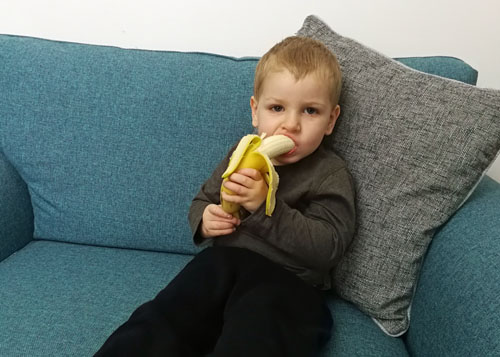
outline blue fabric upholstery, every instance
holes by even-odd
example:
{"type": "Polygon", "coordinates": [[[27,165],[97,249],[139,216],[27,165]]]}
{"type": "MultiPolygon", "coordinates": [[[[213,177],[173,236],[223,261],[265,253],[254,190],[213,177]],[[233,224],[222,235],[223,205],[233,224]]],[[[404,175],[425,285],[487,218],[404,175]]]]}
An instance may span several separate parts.
{"type": "MultiPolygon", "coordinates": [[[[97,350],[114,329],[124,322],[136,307],[154,297],[181,269],[192,257],[187,255],[88,246],[46,241],[34,241],[24,249],[5,260],[0,266],[0,312],[0,342],[0,356],[18,355],[23,356],[89,356],[97,350]]],[[[334,310],[335,321],[334,334],[323,355],[348,356],[407,356],[403,341],[385,336],[371,320],[350,304],[337,299],[330,299],[331,306],[334,310]]]]}
{"type": "Polygon", "coordinates": [[[435,56],[431,57],[416,57],[396,58],[396,60],[406,65],[407,66],[420,71],[460,81],[466,83],[474,85],[477,83],[478,73],[477,71],[461,60],[457,58],[444,56],[435,56]]]}
{"type": "MultiPolygon", "coordinates": [[[[100,245],[177,252],[194,252],[185,223],[190,200],[228,148],[245,133],[251,132],[249,99],[252,93],[255,58],[237,59],[207,54],[130,50],[108,47],[66,43],[3,35],[0,40],[0,51],[5,54],[0,69],[0,117],[2,148],[7,158],[17,169],[29,188],[35,216],[34,238],[100,245]]],[[[470,69],[465,63],[457,67],[455,61],[445,57],[430,59],[444,76],[470,69]]]]}
{"type": "Polygon", "coordinates": [[[412,321],[407,338],[411,354],[418,356],[500,356],[500,286],[499,282],[500,270],[500,184],[486,177],[477,188],[468,201],[440,231],[434,238],[424,263],[412,308],[412,321]]]}
{"type": "Polygon", "coordinates": [[[0,120],[3,151],[28,184],[33,204],[35,219],[35,238],[92,244],[180,252],[194,252],[185,223],[190,201],[227,149],[246,133],[251,132],[249,99],[252,94],[255,59],[236,59],[206,54],[144,51],[57,42],[7,36],[0,39],[0,53],[4,54],[0,68],[0,120]]]}
{"type": "Polygon", "coordinates": [[[134,309],[146,301],[154,297],[181,269],[190,260],[192,256],[122,249],[85,246],[58,242],[34,241],[22,250],[3,261],[0,266],[0,356],[91,356],[102,344],[112,331],[125,321],[134,309]]]}
{"type": "Polygon", "coordinates": [[[6,161],[5,157],[0,150],[0,262],[11,254],[24,246],[32,239],[33,233],[33,215],[31,207],[31,203],[26,184],[19,176],[10,163],[6,161]]]}
{"type": "MultiPolygon", "coordinates": [[[[186,217],[191,198],[230,145],[251,130],[249,101],[256,58],[237,59],[207,54],[128,50],[109,47],[74,44],[12,36],[0,36],[0,356],[90,356],[114,329],[123,322],[135,308],[159,292],[191,258],[196,249],[192,245],[186,217]]],[[[493,222],[498,211],[500,185],[486,178],[469,201],[441,231],[432,245],[424,269],[412,311],[412,324],[407,339],[386,337],[371,320],[352,305],[334,297],[329,298],[334,320],[334,334],[323,356],[408,356],[407,348],[413,355],[430,356],[454,349],[455,354],[493,350],[494,342],[477,347],[471,341],[500,340],[494,326],[498,321],[497,289],[488,284],[498,273],[498,225],[493,222]],[[478,333],[465,339],[471,329],[478,333]]],[[[475,84],[477,72],[459,60],[444,57],[401,60],[408,65],[475,84]]]]}
{"type": "Polygon", "coordinates": [[[341,299],[333,296],[329,298],[329,306],[332,312],[333,322],[333,334],[322,355],[323,356],[335,356],[364,357],[371,356],[398,357],[409,356],[402,338],[392,338],[387,335],[375,324],[371,318],[361,312],[353,305],[341,299]]]}

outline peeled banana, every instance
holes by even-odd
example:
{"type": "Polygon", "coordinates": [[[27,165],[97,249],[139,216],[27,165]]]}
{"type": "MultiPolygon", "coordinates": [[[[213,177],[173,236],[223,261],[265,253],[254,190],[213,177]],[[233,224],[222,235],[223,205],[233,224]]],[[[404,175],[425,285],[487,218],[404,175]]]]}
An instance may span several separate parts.
{"type": "MultiPolygon", "coordinates": [[[[292,139],[284,135],[278,135],[267,137],[250,134],[243,137],[236,148],[231,157],[227,168],[221,177],[224,179],[221,188],[221,193],[225,192],[232,195],[234,193],[224,187],[224,183],[232,173],[243,168],[252,168],[260,171],[268,186],[268,191],[266,199],[266,203],[265,212],[267,216],[271,216],[274,210],[276,202],[275,197],[279,181],[279,177],[271,161],[273,158],[289,152],[294,148],[295,144],[292,139]]],[[[240,205],[223,200],[221,194],[221,205],[225,212],[229,213],[238,218],[239,214],[240,205]]]]}

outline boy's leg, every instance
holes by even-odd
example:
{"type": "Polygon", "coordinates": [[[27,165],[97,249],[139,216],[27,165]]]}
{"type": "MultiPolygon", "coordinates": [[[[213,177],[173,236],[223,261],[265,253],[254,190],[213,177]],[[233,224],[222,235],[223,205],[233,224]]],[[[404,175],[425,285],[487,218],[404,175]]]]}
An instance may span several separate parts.
{"type": "Polygon", "coordinates": [[[231,265],[230,255],[216,248],[208,248],[201,252],[151,301],[144,304],[137,309],[128,320],[113,333],[97,353],[96,356],[158,356],[162,355],[177,356],[198,356],[211,351],[221,331],[224,306],[233,284],[233,277],[235,269],[231,265]]]}
{"type": "Polygon", "coordinates": [[[224,329],[214,352],[214,356],[313,356],[328,339],[331,326],[331,318],[320,293],[289,272],[261,256],[248,250],[236,248],[214,247],[205,250],[198,254],[156,298],[138,308],[127,321],[110,336],[95,356],[151,356],[158,355],[181,356],[202,355],[212,350],[224,324],[224,329]]]}
{"type": "Polygon", "coordinates": [[[224,313],[224,321],[223,330],[214,351],[213,356],[257,356],[261,357],[270,356],[275,357],[282,356],[293,357],[316,356],[329,339],[332,323],[332,319],[322,293],[303,281],[294,274],[258,254],[245,250],[241,250],[241,261],[245,262],[246,266],[241,266],[234,288],[229,297],[224,313]]]}

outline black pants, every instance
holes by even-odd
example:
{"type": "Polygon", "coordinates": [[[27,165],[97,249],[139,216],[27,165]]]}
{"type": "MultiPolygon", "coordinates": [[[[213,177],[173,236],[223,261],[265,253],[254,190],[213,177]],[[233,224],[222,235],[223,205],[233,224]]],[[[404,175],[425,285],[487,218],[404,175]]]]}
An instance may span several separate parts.
{"type": "Polygon", "coordinates": [[[318,355],[321,348],[328,340],[332,323],[331,316],[321,293],[288,271],[260,255],[245,249],[224,247],[211,247],[201,252],[151,301],[140,306],[127,321],[112,334],[95,356],[203,356],[210,353],[214,356],[305,357],[318,355]]]}

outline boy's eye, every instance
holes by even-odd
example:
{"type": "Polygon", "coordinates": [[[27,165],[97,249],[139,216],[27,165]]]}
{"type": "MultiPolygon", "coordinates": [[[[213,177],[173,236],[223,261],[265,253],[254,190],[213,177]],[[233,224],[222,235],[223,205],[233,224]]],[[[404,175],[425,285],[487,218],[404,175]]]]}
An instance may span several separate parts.
{"type": "Polygon", "coordinates": [[[315,108],[309,107],[305,109],[304,112],[309,115],[312,115],[317,114],[318,111],[315,108]]]}
{"type": "Polygon", "coordinates": [[[279,112],[283,111],[284,108],[282,106],[278,105],[275,105],[271,107],[271,110],[275,112],[279,112]]]}

